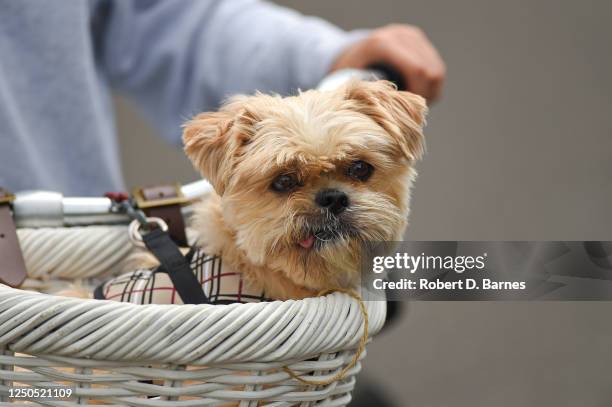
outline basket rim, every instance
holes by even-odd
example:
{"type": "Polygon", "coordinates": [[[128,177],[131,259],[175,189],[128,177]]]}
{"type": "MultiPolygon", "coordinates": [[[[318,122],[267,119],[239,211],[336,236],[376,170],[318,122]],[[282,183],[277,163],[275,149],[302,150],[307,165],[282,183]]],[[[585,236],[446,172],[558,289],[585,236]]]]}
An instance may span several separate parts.
{"type": "MultiPolygon", "coordinates": [[[[220,305],[134,304],[113,301],[64,297],[17,289],[0,284],[0,346],[5,346],[14,351],[39,356],[81,358],[127,362],[142,362],[203,365],[255,362],[267,363],[292,360],[303,360],[316,355],[355,348],[361,335],[363,322],[358,302],[345,294],[333,293],[325,296],[295,300],[220,305]]],[[[386,311],[386,301],[367,301],[370,334],[374,335],[383,327],[386,311]]]]}

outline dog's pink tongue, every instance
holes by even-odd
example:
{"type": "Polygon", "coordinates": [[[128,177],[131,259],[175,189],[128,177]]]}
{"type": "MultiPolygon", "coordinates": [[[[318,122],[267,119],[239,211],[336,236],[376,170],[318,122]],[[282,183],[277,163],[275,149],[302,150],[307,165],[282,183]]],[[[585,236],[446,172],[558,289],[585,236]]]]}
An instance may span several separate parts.
{"type": "Polygon", "coordinates": [[[304,248],[308,249],[312,247],[314,243],[315,239],[314,235],[309,235],[307,238],[299,242],[299,245],[304,248]]]}

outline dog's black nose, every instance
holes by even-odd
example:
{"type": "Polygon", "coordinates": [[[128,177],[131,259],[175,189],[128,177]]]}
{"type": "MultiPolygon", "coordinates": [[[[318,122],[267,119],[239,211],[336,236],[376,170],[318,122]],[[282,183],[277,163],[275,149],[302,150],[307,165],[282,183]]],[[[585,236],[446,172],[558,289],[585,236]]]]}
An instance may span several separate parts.
{"type": "Polygon", "coordinates": [[[349,205],[349,201],[348,197],[345,193],[340,191],[336,189],[323,189],[318,192],[315,198],[315,202],[321,207],[326,208],[334,214],[338,214],[344,211],[349,205]]]}

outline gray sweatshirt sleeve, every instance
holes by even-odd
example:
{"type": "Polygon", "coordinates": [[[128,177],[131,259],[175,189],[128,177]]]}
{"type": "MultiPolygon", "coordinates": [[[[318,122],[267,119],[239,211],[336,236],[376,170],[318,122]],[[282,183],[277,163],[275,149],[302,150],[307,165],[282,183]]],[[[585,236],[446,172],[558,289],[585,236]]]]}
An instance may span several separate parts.
{"type": "Polygon", "coordinates": [[[294,11],[266,2],[254,0],[185,0],[177,1],[133,0],[116,0],[108,2],[98,51],[99,59],[103,72],[112,87],[129,96],[168,141],[179,143],[180,137],[180,124],[197,112],[215,109],[228,96],[238,93],[250,93],[256,90],[285,94],[313,87],[328,71],[336,56],[348,45],[365,34],[359,31],[347,33],[319,18],[304,16],[294,11]]]}

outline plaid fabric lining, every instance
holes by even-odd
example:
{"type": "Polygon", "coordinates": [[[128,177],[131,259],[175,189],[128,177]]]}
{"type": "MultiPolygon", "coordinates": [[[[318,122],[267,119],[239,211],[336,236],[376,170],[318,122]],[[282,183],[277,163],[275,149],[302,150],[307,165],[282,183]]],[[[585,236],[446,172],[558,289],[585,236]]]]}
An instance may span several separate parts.
{"type": "MultiPolygon", "coordinates": [[[[218,256],[208,255],[198,249],[193,249],[187,255],[192,269],[203,289],[206,296],[211,304],[226,304],[238,302],[243,303],[268,301],[263,292],[254,290],[245,283],[240,273],[224,269],[222,259],[218,256]]],[[[181,299],[167,274],[162,271],[154,270],[139,270],[119,276],[105,283],[96,290],[96,298],[141,304],[182,304],[181,299]]]]}

